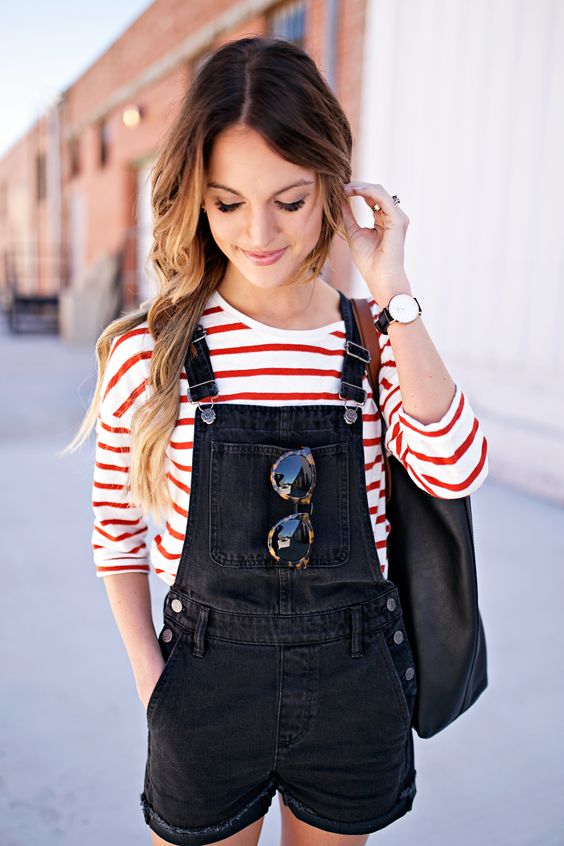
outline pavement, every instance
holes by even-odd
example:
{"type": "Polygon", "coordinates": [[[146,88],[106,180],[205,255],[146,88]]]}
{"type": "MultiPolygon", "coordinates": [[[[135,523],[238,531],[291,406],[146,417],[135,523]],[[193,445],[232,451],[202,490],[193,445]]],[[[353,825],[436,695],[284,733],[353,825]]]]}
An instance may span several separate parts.
{"type": "MultiPolygon", "coordinates": [[[[0,325],[0,371],[2,410],[0,417],[0,515],[4,580],[0,596],[0,655],[4,692],[0,700],[0,846],[95,846],[138,846],[151,843],[138,802],[144,772],[146,743],[145,716],[101,580],[95,577],[90,544],[92,520],[90,493],[94,451],[93,435],[80,452],[62,459],[55,455],[74,435],[94,387],[96,361],[93,347],[70,346],[55,336],[25,335],[13,337],[0,325]]],[[[561,506],[510,488],[490,477],[472,497],[480,607],[487,639],[489,686],[474,706],[433,739],[415,739],[418,792],[411,812],[369,838],[369,843],[396,846],[564,846],[564,684],[562,602],[564,595],[564,514],[561,506]]],[[[259,846],[279,846],[278,795],[267,814],[259,846]]],[[[157,626],[167,586],[151,575],[154,619],[157,626]]]]}

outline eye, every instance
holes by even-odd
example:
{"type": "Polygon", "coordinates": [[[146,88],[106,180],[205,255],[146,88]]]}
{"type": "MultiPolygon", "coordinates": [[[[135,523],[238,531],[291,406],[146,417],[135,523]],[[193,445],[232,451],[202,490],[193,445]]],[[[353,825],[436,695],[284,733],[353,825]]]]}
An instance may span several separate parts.
{"type": "Polygon", "coordinates": [[[287,204],[283,203],[279,203],[279,206],[285,210],[291,212],[296,211],[303,206],[305,202],[305,197],[295,202],[287,204]]]}
{"type": "Polygon", "coordinates": [[[225,204],[218,200],[217,200],[215,204],[219,209],[222,212],[226,213],[234,211],[242,203],[229,204],[225,204]]]}
{"type": "MultiPolygon", "coordinates": [[[[294,212],[300,209],[305,204],[305,197],[292,203],[283,203],[279,202],[278,204],[280,208],[290,212],[294,212]]],[[[215,204],[221,212],[226,213],[235,211],[243,203],[225,204],[218,200],[217,200],[215,204]]]]}

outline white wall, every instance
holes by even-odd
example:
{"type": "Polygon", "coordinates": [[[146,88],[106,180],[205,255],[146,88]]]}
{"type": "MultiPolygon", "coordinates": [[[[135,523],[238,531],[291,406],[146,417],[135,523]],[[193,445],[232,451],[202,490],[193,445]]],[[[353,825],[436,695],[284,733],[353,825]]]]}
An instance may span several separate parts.
{"type": "MultiPolygon", "coordinates": [[[[424,322],[454,380],[462,385],[489,439],[490,475],[564,503],[564,248],[562,204],[564,196],[564,1],[552,0],[367,0],[364,82],[357,179],[381,184],[392,194],[397,193],[410,220],[406,244],[406,268],[413,292],[421,302],[424,322]]],[[[362,210],[363,225],[371,225],[370,212],[362,210]]]]}

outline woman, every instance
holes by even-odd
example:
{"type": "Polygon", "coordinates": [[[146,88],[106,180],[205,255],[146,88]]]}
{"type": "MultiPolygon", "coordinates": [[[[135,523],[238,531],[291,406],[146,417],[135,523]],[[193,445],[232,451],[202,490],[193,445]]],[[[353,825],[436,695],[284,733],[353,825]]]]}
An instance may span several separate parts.
{"type": "Polygon", "coordinates": [[[346,116],[309,55],[280,39],[249,37],[225,44],[210,57],[194,82],[160,152],[153,174],[154,239],[151,257],[161,288],[149,307],[111,322],[98,339],[99,378],[91,407],[71,448],[79,445],[96,422],[93,554],[129,657],[148,724],[148,751],[141,805],[155,844],[257,844],[266,810],[279,789],[283,846],[359,843],[410,811],[416,790],[411,719],[417,681],[396,587],[387,577],[385,497],[379,414],[366,374],[365,356],[349,299],[324,281],[321,272],[335,233],[345,239],[370,291],[369,303],[381,334],[380,407],[387,425],[386,445],[420,486],[437,497],[465,496],[480,486],[487,473],[486,441],[466,397],[451,379],[424,326],[402,263],[408,218],[383,186],[350,181],[352,137],[346,116]],[[158,638],[151,621],[149,566],[169,585],[158,638]],[[362,196],[374,212],[374,228],[359,228],[349,205],[352,195],[362,196]],[[148,554],[145,542],[149,512],[164,523],[148,554]],[[397,294],[400,310],[389,315],[382,309],[397,294]]]}

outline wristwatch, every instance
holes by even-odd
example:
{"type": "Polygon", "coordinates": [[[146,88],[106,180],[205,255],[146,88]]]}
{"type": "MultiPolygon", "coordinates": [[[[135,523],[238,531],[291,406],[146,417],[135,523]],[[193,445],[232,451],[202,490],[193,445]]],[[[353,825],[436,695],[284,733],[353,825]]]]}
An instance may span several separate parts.
{"type": "Polygon", "coordinates": [[[381,333],[388,334],[388,325],[393,321],[406,324],[414,321],[422,312],[421,308],[417,299],[411,295],[406,293],[400,293],[393,296],[390,300],[387,307],[383,308],[374,324],[381,333]]]}

